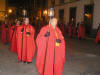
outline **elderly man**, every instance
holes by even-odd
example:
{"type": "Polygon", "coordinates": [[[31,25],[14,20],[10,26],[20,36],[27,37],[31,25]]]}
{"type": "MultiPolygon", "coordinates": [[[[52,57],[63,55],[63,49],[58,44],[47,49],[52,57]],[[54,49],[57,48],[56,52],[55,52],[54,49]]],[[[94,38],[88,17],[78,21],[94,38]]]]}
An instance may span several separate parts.
{"type": "Polygon", "coordinates": [[[24,24],[25,22],[25,24],[20,26],[20,27],[17,28],[17,48],[18,56],[18,60],[22,60],[22,61],[27,63],[31,63],[34,56],[35,50],[35,45],[34,38],[35,30],[29,23],[29,18],[25,18],[24,24]]]}
{"type": "Polygon", "coordinates": [[[65,64],[65,42],[63,36],[61,32],[57,26],[57,20],[56,18],[52,18],[50,22],[50,25],[44,26],[41,30],[37,37],[36,41],[37,45],[37,50],[38,48],[37,53],[36,65],[38,70],[39,75],[62,75],[63,67],[64,62],[65,64]]]}
{"type": "Polygon", "coordinates": [[[10,50],[15,53],[17,53],[17,38],[16,40],[17,35],[16,37],[17,29],[20,25],[20,21],[18,21],[17,20],[16,25],[12,26],[10,32],[10,37],[11,41],[10,46],[10,50]]]}

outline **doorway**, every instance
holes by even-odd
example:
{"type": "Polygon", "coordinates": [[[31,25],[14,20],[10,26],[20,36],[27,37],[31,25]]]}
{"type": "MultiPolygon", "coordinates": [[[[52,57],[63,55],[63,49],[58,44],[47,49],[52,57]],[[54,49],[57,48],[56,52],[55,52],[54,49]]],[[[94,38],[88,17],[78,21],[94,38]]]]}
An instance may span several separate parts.
{"type": "Polygon", "coordinates": [[[73,22],[72,21],[76,24],[76,7],[71,7],[69,11],[70,11],[69,22],[73,22]]]}
{"type": "Polygon", "coordinates": [[[84,8],[84,21],[86,29],[86,33],[88,36],[91,32],[93,23],[93,11],[94,5],[85,5],[84,8]]]}

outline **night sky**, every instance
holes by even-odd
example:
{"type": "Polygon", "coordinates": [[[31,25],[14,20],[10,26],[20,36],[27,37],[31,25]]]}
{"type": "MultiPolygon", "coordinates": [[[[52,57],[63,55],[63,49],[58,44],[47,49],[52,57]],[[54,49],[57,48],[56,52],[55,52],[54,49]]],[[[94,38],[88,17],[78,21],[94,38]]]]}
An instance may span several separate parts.
{"type": "Polygon", "coordinates": [[[8,5],[11,6],[18,6],[22,4],[23,2],[23,0],[8,0],[8,5]]]}
{"type": "MultiPolygon", "coordinates": [[[[34,6],[34,1],[34,0],[8,0],[8,6],[16,6],[17,7],[25,5],[24,4],[29,2],[34,6]],[[33,3],[33,4],[32,4],[32,3],[33,3]]],[[[37,4],[39,6],[40,5],[44,5],[45,4],[47,0],[35,0],[37,4]]]]}
{"type": "Polygon", "coordinates": [[[19,17],[22,13],[21,11],[24,9],[28,11],[28,13],[26,13],[30,16],[33,12],[34,13],[39,9],[45,9],[46,6],[47,8],[46,4],[47,0],[35,0],[35,4],[34,5],[34,0],[8,0],[8,7],[11,6],[17,7],[16,8],[16,12],[19,17]],[[35,10],[34,8],[35,6],[35,10]]]}

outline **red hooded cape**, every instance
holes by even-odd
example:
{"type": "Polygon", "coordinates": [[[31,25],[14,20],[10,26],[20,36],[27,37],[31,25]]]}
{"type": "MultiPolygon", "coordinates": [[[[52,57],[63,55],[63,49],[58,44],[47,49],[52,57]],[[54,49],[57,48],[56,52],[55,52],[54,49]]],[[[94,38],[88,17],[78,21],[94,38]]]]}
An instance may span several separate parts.
{"type": "Polygon", "coordinates": [[[44,36],[46,33],[47,31],[48,33],[49,26],[50,25],[43,27],[37,37],[36,41],[38,50],[37,51],[37,55],[36,64],[38,71],[39,75],[43,75],[44,72],[44,75],[54,75],[52,74],[57,75],[62,75],[63,67],[63,65],[65,61],[65,42],[62,34],[60,30],[56,27],[54,32],[54,30],[51,26],[50,29],[50,34],[49,38],[44,36]],[[59,38],[61,41],[61,43],[59,44],[56,43],[56,39],[59,38]],[[47,38],[48,40],[48,45],[47,42],[47,38]],[[47,54],[46,54],[46,50],[47,50],[47,54]],[[46,60],[45,58],[45,54],[46,56],[46,60]]]}
{"type": "Polygon", "coordinates": [[[68,36],[71,37],[72,35],[72,27],[73,26],[69,25],[68,30],[68,36]]]}
{"type": "Polygon", "coordinates": [[[65,25],[63,24],[61,24],[60,29],[61,27],[62,34],[65,35],[65,25]]]}
{"type": "Polygon", "coordinates": [[[73,38],[75,38],[76,32],[76,27],[77,26],[73,25],[73,38]]]}
{"type": "Polygon", "coordinates": [[[35,29],[30,25],[22,25],[18,27],[17,30],[17,48],[18,56],[18,60],[21,60],[27,62],[32,62],[33,56],[34,58],[35,48],[35,44],[34,39],[35,29]],[[23,27],[24,29],[23,33],[21,32],[22,30],[23,27]]]}
{"type": "Polygon", "coordinates": [[[10,49],[11,51],[17,53],[17,38],[16,40],[17,35],[16,37],[17,29],[19,26],[13,26],[12,29],[13,30],[9,33],[11,33],[10,37],[11,35],[11,40],[10,49]]]}
{"type": "Polygon", "coordinates": [[[2,42],[5,44],[9,42],[9,25],[3,24],[2,25],[2,42]]]}
{"type": "Polygon", "coordinates": [[[85,39],[85,27],[81,25],[79,25],[78,32],[78,40],[80,38],[85,39]]]}
{"type": "Polygon", "coordinates": [[[13,36],[13,30],[15,26],[11,26],[9,29],[9,36],[10,44],[13,36]]]}
{"type": "Polygon", "coordinates": [[[99,26],[98,32],[96,38],[96,42],[97,44],[100,40],[100,28],[99,26]]]}

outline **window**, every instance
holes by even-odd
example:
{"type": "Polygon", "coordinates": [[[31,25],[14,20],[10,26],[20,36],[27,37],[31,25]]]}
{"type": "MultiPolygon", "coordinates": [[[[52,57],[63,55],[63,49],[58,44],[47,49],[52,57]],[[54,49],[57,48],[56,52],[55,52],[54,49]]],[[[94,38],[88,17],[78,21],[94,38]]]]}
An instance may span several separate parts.
{"type": "Polygon", "coordinates": [[[59,0],[59,3],[64,3],[64,0],[59,0]]]}
{"type": "Polygon", "coordinates": [[[78,1],[76,0],[69,0],[72,1],[78,1]]]}
{"type": "Polygon", "coordinates": [[[69,11],[70,13],[69,17],[69,21],[72,22],[72,18],[75,24],[76,22],[76,7],[70,7],[69,11]]]}
{"type": "Polygon", "coordinates": [[[64,9],[60,9],[59,12],[59,19],[62,19],[63,21],[64,17],[64,9]]]}

